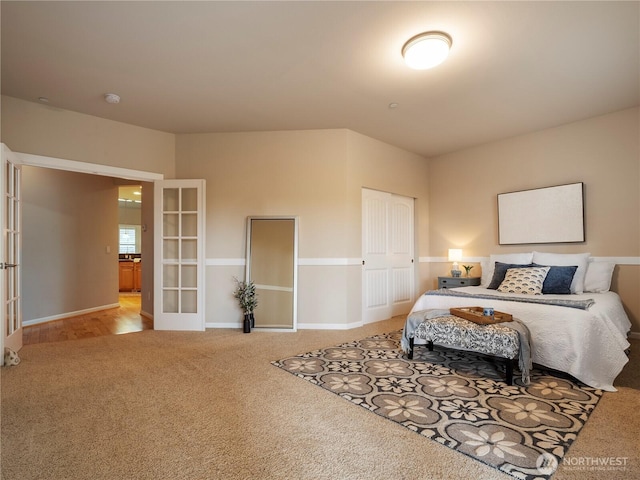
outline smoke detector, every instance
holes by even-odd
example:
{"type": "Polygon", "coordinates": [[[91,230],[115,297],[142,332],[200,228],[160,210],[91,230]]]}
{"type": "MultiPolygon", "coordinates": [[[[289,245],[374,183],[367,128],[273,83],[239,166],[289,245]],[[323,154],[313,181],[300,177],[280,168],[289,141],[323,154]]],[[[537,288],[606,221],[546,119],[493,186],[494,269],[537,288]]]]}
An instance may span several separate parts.
{"type": "Polygon", "coordinates": [[[112,93],[108,93],[104,95],[104,98],[107,103],[114,104],[118,104],[120,101],[120,96],[116,94],[112,93]]]}

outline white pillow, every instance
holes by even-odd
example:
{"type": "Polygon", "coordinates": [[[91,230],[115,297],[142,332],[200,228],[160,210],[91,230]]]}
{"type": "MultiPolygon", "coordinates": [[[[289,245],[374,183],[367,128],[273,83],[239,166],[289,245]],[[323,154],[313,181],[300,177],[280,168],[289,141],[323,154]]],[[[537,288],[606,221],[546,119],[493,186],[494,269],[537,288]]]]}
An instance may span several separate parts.
{"type": "Polygon", "coordinates": [[[513,268],[507,269],[504,280],[496,290],[503,293],[511,293],[531,295],[542,295],[543,284],[550,267],[532,267],[528,268],[513,268]]]}
{"type": "Polygon", "coordinates": [[[528,252],[526,253],[500,254],[492,254],[487,265],[485,262],[480,263],[482,267],[481,282],[481,286],[486,289],[492,281],[496,261],[498,262],[510,264],[518,264],[527,265],[532,263],[533,252],[528,252]]]}
{"type": "Polygon", "coordinates": [[[584,292],[604,292],[609,291],[611,283],[613,272],[616,264],[608,262],[595,262],[593,261],[588,263],[587,271],[586,269],[584,292]]]}
{"type": "Polygon", "coordinates": [[[585,277],[590,253],[572,254],[568,254],[546,253],[534,251],[533,254],[533,263],[538,265],[553,266],[576,266],[578,267],[575,273],[570,287],[571,293],[580,294],[584,292],[585,277]]]}

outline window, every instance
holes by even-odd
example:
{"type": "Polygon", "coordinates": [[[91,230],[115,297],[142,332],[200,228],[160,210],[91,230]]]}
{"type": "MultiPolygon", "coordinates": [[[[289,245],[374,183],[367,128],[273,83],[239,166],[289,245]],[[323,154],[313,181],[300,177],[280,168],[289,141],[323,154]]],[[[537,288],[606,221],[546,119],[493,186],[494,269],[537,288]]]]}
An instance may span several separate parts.
{"type": "Polygon", "coordinates": [[[136,253],[136,229],[132,228],[120,227],[119,232],[119,254],[127,254],[136,253]]]}

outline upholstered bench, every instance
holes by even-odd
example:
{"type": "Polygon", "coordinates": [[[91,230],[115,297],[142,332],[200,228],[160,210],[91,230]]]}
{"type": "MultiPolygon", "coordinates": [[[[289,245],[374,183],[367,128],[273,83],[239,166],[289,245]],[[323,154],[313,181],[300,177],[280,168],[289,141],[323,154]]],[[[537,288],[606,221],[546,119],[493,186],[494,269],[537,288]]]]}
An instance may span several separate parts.
{"type": "Polygon", "coordinates": [[[408,359],[413,359],[417,339],[425,341],[428,348],[432,352],[434,344],[449,348],[464,350],[505,359],[506,369],[506,383],[511,386],[513,382],[513,362],[519,358],[520,342],[518,332],[508,326],[509,322],[486,325],[481,325],[453,315],[448,315],[427,319],[427,311],[413,312],[409,317],[420,322],[409,340],[410,350],[408,354],[408,359]]]}

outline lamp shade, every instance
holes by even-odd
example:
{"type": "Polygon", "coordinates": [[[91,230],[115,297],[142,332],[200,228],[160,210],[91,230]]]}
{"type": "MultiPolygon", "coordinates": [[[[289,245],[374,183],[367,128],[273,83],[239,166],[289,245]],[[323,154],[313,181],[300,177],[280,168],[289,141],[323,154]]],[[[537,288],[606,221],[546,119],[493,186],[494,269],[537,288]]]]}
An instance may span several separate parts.
{"type": "Polygon", "coordinates": [[[452,262],[458,262],[462,260],[462,249],[449,249],[448,252],[448,260],[452,262]]]}
{"type": "Polygon", "coordinates": [[[413,37],[406,42],[402,49],[402,54],[405,61],[406,65],[413,69],[422,70],[428,69],[436,66],[443,62],[448,56],[450,48],[452,44],[451,37],[442,32],[425,32],[413,37]]]}

